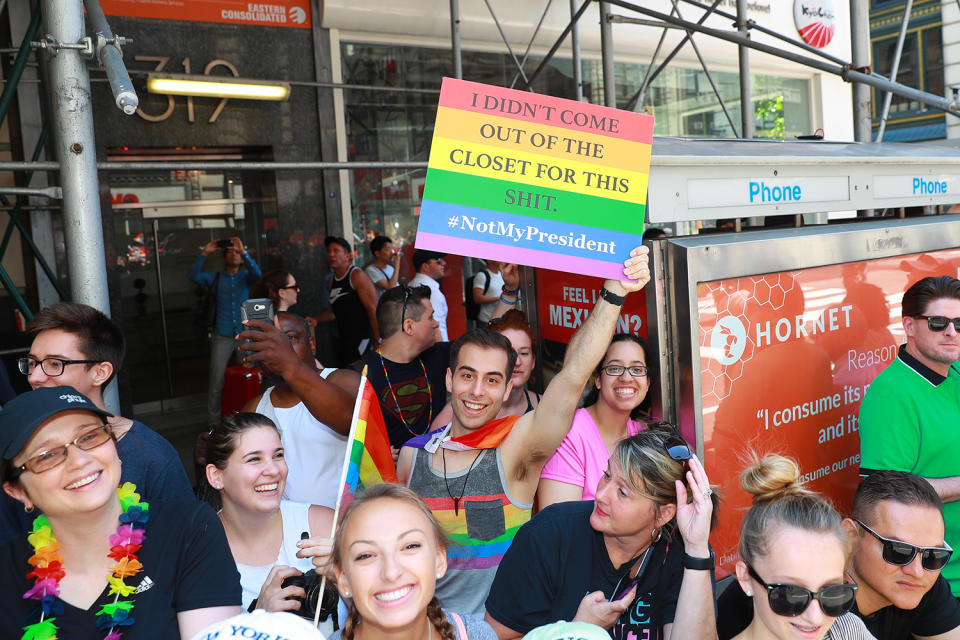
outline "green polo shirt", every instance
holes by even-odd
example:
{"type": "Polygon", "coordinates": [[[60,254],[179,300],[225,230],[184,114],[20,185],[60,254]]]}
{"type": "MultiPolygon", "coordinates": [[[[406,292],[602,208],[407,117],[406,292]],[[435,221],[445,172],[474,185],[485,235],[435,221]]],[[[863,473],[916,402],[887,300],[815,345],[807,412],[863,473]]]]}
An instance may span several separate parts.
{"type": "MultiPolygon", "coordinates": [[[[914,358],[901,346],[897,359],[874,380],[861,403],[859,417],[861,448],[861,473],[868,473],[872,470],[894,470],[910,472],[928,478],[940,478],[960,475],[960,453],[956,446],[960,432],[960,363],[953,363],[946,378],[936,373],[914,358]]],[[[947,544],[960,551],[960,501],[944,504],[947,544]]],[[[960,596],[960,552],[957,552],[942,572],[955,596],[960,596]]]]}

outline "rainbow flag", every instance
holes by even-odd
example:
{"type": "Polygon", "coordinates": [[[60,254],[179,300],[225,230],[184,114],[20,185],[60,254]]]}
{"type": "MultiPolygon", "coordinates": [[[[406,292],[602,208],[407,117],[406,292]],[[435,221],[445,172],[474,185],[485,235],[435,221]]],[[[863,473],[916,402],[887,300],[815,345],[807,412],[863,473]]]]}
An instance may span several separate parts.
{"type": "Polygon", "coordinates": [[[385,424],[375,391],[364,374],[361,380],[360,391],[355,406],[341,478],[343,488],[337,504],[337,510],[347,506],[357,492],[367,487],[384,482],[398,483],[398,479],[385,424]]]}

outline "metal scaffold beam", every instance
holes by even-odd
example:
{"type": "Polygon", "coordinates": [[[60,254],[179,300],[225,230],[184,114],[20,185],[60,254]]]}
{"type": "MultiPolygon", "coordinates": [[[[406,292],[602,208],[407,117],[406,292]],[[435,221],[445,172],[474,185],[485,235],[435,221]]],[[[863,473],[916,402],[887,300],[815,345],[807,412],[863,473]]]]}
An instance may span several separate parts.
{"type": "MultiPolygon", "coordinates": [[[[50,84],[48,96],[53,105],[53,143],[59,164],[59,175],[63,193],[62,211],[72,300],[93,306],[109,316],[110,310],[98,184],[94,131],[89,76],[85,60],[79,49],[56,46],[81,44],[85,36],[83,4],[75,0],[41,0],[48,43],[45,53],[50,84]]],[[[105,390],[105,401],[109,409],[116,411],[119,407],[115,383],[105,390]]]]}

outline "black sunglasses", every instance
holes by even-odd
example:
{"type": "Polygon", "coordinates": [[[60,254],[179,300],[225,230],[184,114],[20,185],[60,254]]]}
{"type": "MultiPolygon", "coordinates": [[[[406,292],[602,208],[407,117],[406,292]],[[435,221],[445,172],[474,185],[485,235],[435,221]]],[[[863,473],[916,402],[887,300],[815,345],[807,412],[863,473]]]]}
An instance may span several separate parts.
{"type": "Polygon", "coordinates": [[[935,316],[919,315],[915,318],[921,319],[925,319],[927,322],[928,329],[934,332],[943,332],[949,324],[953,324],[955,331],[960,332],[960,317],[950,318],[943,316],[935,316]]]}
{"type": "Polygon", "coordinates": [[[422,298],[430,298],[430,289],[425,285],[421,285],[413,287],[406,285],[398,285],[404,294],[404,297],[402,307],[400,327],[402,328],[405,319],[405,315],[409,297],[415,293],[422,298]]]}
{"type": "Polygon", "coordinates": [[[833,617],[838,617],[849,611],[854,603],[858,587],[856,583],[852,581],[834,585],[827,585],[815,592],[798,585],[786,584],[767,584],[755,571],[751,566],[747,565],[749,575],[767,590],[769,607],[775,614],[787,617],[795,617],[803,613],[814,598],[818,601],[821,609],[826,616],[833,617]]]}
{"type": "Polygon", "coordinates": [[[295,285],[290,285],[279,287],[278,289],[282,290],[289,289],[293,289],[297,291],[299,294],[300,290],[300,286],[297,284],[293,284],[295,285]]]}
{"type": "Polygon", "coordinates": [[[885,562],[898,566],[905,566],[911,563],[919,552],[921,556],[921,566],[928,571],[939,571],[948,563],[953,551],[945,541],[943,547],[923,547],[914,545],[901,541],[883,537],[859,520],[854,521],[882,543],[882,556],[885,562]]]}

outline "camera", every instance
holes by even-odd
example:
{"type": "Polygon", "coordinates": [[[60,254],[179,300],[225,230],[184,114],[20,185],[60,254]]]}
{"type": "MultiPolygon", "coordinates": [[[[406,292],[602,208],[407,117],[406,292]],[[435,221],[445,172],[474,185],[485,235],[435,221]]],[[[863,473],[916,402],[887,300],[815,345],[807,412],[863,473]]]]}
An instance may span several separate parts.
{"type": "MultiPolygon", "coordinates": [[[[315,570],[311,569],[305,573],[287,578],[283,580],[281,587],[298,586],[305,590],[305,598],[293,597],[289,598],[300,602],[300,608],[292,613],[312,621],[316,613],[316,608],[318,601],[318,596],[323,576],[318,575],[315,570]]],[[[338,594],[332,584],[328,581],[324,590],[320,611],[319,621],[325,621],[333,615],[334,629],[338,628],[337,612],[338,594]]]]}
{"type": "Polygon", "coordinates": [[[217,242],[217,247],[223,249],[232,248],[233,244],[232,240],[220,238],[217,242]]]}

